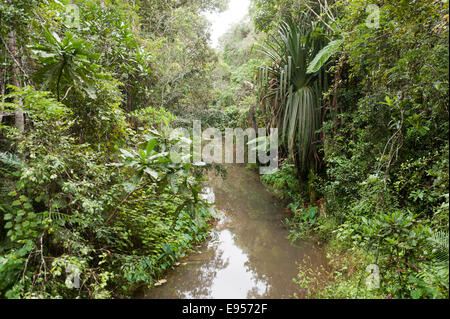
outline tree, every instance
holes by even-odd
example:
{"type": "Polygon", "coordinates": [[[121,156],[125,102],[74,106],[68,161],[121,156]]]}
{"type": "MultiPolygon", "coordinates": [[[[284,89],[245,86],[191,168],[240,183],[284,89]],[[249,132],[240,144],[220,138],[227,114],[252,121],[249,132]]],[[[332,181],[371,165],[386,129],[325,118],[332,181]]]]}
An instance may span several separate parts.
{"type": "Polygon", "coordinates": [[[276,125],[282,128],[282,140],[285,144],[289,153],[295,158],[300,179],[304,178],[312,166],[315,156],[314,144],[317,140],[317,132],[321,124],[321,113],[320,108],[321,96],[327,85],[326,74],[323,67],[312,73],[307,73],[307,66],[326,43],[326,39],[310,30],[303,29],[290,20],[280,22],[276,35],[272,35],[264,46],[260,50],[272,60],[272,66],[260,68],[260,90],[261,103],[271,116],[271,126],[276,125]]]}
{"type": "Polygon", "coordinates": [[[90,46],[88,42],[82,39],[77,39],[72,32],[66,32],[64,39],[61,39],[57,33],[45,29],[44,35],[46,43],[35,45],[33,48],[35,53],[39,54],[39,61],[44,65],[35,75],[35,79],[41,82],[41,89],[45,89],[51,86],[56,86],[57,99],[61,102],[61,85],[63,81],[68,85],[72,84],[76,84],[86,92],[91,98],[95,98],[94,78],[98,76],[98,66],[87,59],[93,60],[99,56],[89,51],[90,46]]]}
{"type": "MultiPolygon", "coordinates": [[[[23,61],[26,56],[26,52],[23,40],[29,26],[29,22],[31,18],[31,13],[37,4],[37,0],[4,0],[0,5],[0,23],[1,21],[0,34],[1,40],[6,52],[5,55],[10,57],[7,61],[5,58],[6,67],[10,67],[11,73],[4,72],[5,80],[4,86],[8,83],[12,84],[17,87],[22,87],[22,79],[27,80],[27,73],[25,69],[23,61]]],[[[24,117],[22,107],[17,107],[14,113],[16,127],[23,132],[24,129],[24,117]]],[[[18,105],[21,106],[21,101],[18,101],[18,105]]],[[[6,89],[3,86],[2,90],[6,89]]]]}
{"type": "MultiPolygon", "coordinates": [[[[11,57],[14,62],[12,68],[12,72],[11,76],[13,85],[19,88],[22,86],[19,78],[20,70],[18,62],[18,50],[16,38],[16,32],[13,30],[9,32],[9,48],[11,57]]],[[[24,116],[22,107],[17,107],[14,112],[15,118],[15,125],[20,131],[24,131],[24,116]]],[[[22,101],[18,101],[20,106],[22,101]]]]}

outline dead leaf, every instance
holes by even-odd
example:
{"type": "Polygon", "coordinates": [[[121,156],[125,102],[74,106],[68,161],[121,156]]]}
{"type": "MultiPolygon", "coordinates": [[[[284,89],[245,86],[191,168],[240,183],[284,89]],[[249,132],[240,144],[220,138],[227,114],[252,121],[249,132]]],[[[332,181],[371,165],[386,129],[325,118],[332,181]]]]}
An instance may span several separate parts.
{"type": "Polygon", "coordinates": [[[168,281],[166,279],[162,279],[160,280],[153,285],[156,286],[160,286],[168,281]]]}

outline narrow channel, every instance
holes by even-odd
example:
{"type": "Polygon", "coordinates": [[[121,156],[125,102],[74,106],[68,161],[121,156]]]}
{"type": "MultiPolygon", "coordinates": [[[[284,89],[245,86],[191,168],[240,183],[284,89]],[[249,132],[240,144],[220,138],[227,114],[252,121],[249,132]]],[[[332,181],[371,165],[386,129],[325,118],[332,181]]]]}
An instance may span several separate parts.
{"type": "Polygon", "coordinates": [[[305,241],[294,245],[287,239],[288,231],[282,222],[287,217],[282,205],[265,187],[260,181],[258,174],[242,165],[236,164],[227,167],[226,179],[210,171],[208,183],[215,195],[215,209],[221,217],[212,231],[211,239],[197,248],[197,252],[189,256],[177,267],[169,272],[165,278],[168,282],[145,293],[144,298],[184,299],[189,298],[291,298],[295,296],[301,298],[304,293],[293,281],[298,272],[298,265],[307,257],[310,267],[316,267],[324,263],[324,257],[318,247],[311,242],[305,241]]]}

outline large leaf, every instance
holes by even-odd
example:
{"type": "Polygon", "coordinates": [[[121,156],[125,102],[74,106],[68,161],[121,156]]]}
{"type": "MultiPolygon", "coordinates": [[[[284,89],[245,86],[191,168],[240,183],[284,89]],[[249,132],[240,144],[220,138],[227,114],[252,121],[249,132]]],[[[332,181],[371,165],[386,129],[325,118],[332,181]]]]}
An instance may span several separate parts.
{"type": "Polygon", "coordinates": [[[328,45],[321,49],[310,63],[308,66],[307,71],[308,74],[317,72],[326,63],[330,57],[340,50],[340,46],[343,42],[342,38],[337,40],[331,41],[328,45]]]}

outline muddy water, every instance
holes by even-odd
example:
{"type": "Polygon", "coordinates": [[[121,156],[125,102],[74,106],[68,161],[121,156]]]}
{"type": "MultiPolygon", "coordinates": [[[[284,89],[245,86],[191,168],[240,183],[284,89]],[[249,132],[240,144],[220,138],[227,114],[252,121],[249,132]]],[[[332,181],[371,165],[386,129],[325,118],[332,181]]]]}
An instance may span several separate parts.
{"type": "Polygon", "coordinates": [[[144,298],[292,298],[295,292],[300,298],[303,293],[291,280],[298,274],[298,263],[305,259],[314,267],[324,263],[324,258],[319,249],[310,242],[302,242],[294,246],[286,239],[287,231],[282,222],[287,215],[283,211],[283,206],[262,186],[258,174],[239,165],[228,166],[226,179],[210,173],[209,184],[215,193],[216,211],[222,216],[212,232],[211,240],[198,247],[197,253],[192,254],[179,266],[167,274],[166,283],[147,292],[144,298]]]}

